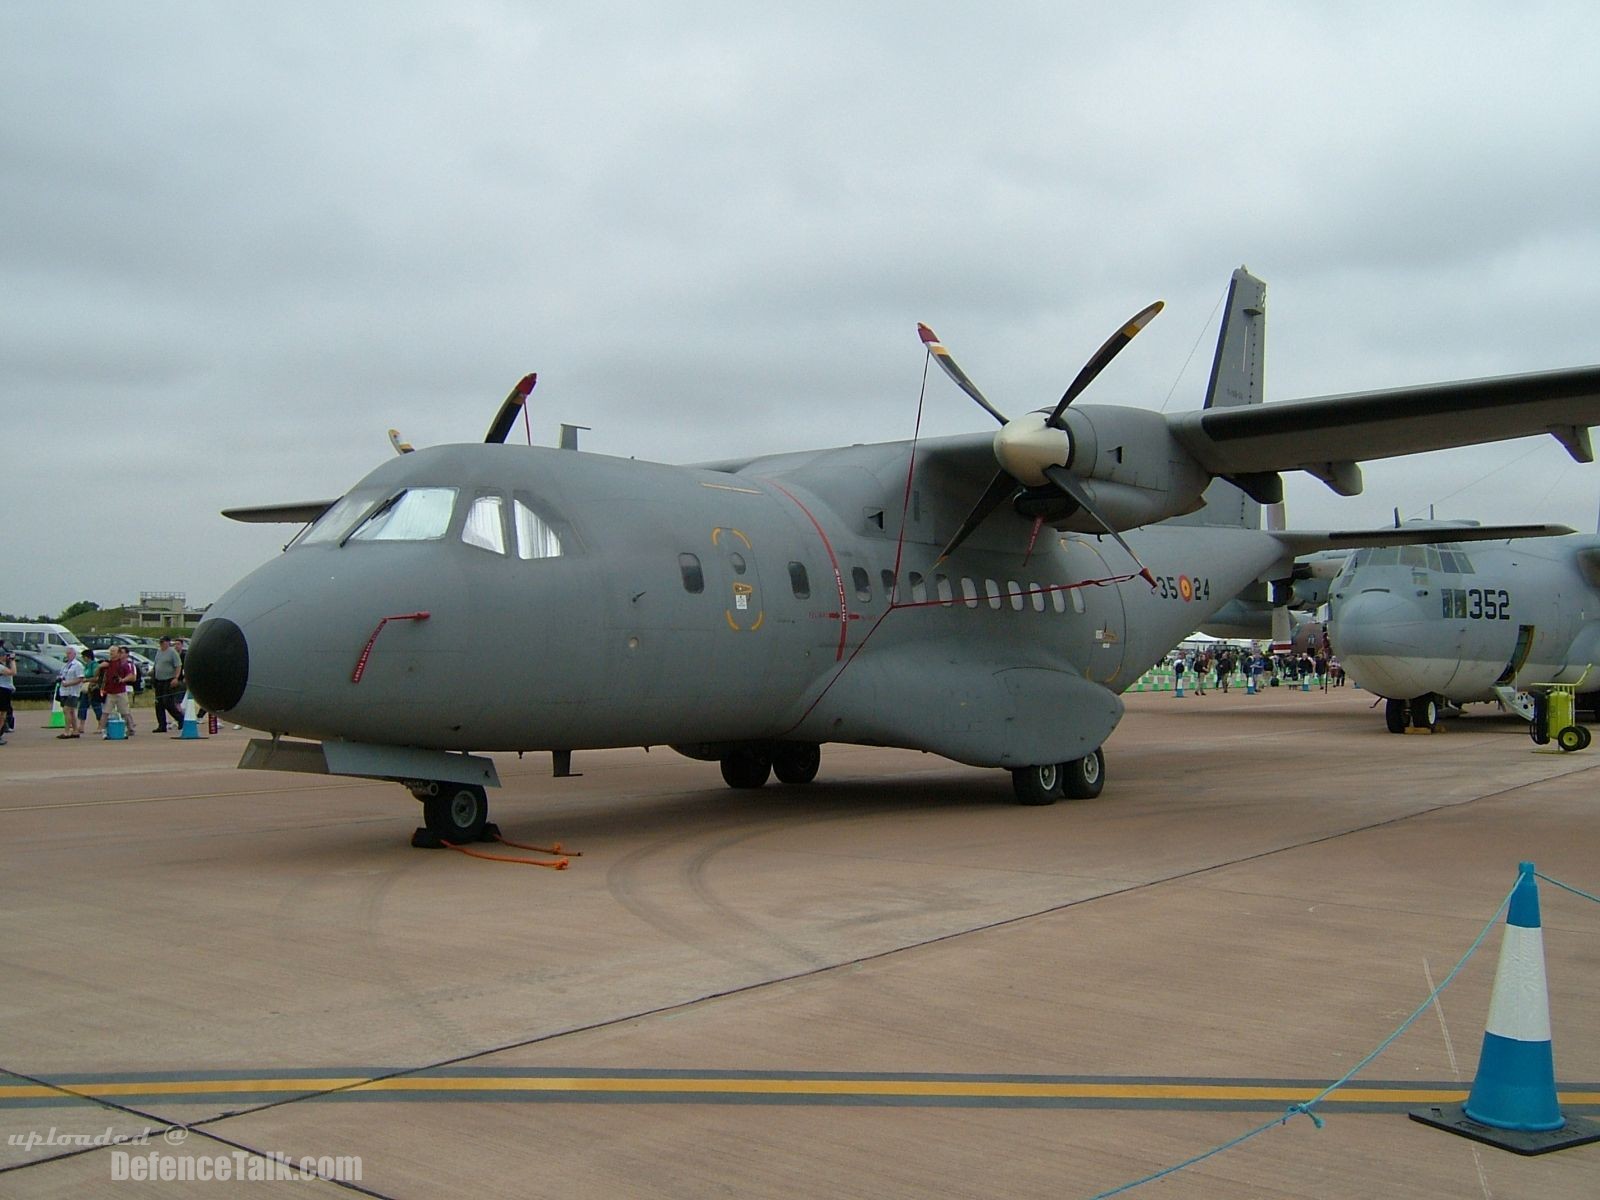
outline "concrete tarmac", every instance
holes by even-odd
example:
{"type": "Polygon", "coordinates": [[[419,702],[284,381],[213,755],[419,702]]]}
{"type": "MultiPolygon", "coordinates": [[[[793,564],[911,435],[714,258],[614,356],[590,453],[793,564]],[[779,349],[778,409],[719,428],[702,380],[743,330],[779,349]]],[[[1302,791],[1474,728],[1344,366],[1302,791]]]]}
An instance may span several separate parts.
{"type": "MultiPolygon", "coordinates": [[[[120,1181],[129,1160],[264,1163],[263,1155],[359,1158],[363,1193],[391,1197],[1094,1196],[1213,1149],[1311,1099],[1391,1036],[1492,923],[1522,860],[1587,893],[1600,892],[1599,752],[1537,754],[1520,721],[1470,715],[1437,736],[1389,736],[1367,693],[1138,694],[1108,745],[1104,795],[1039,809],[1014,805],[1007,775],[908,752],[827,746],[816,784],[735,793],[709,765],[660,749],[578,753],[575,779],[551,779],[547,756],[496,756],[505,786],[490,802],[506,838],[567,851],[566,871],[409,848],[421,810],[397,784],[235,770],[248,731],[188,742],[141,732],[131,742],[59,741],[32,712],[0,753],[0,980],[0,1196],[239,1195],[260,1183],[120,1181]]],[[[1600,1145],[1526,1159],[1411,1123],[1405,1110],[1464,1096],[1474,1076],[1500,939],[1497,923],[1442,996],[1349,1085],[1306,1115],[1129,1194],[1174,1197],[1593,1197],[1600,1188],[1600,1145]]],[[[1541,885],[1557,1076],[1567,1112],[1600,1114],[1600,904],[1541,885]]],[[[326,1178],[300,1183],[296,1196],[351,1194],[326,1178]]],[[[482,847],[509,857],[552,860],[540,851],[482,847]]]]}

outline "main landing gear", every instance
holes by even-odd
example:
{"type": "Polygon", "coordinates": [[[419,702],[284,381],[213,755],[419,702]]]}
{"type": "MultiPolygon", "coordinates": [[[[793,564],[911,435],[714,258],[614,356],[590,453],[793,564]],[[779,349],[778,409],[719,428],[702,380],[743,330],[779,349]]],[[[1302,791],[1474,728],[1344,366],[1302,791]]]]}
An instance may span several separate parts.
{"type": "Polygon", "coordinates": [[[1390,699],[1385,702],[1385,720],[1388,731],[1395,734],[1404,734],[1409,726],[1430,731],[1437,726],[1439,719],[1439,700],[1436,695],[1428,694],[1411,700],[1390,699]]]}
{"type": "Polygon", "coordinates": [[[721,756],[719,761],[724,780],[731,788],[752,789],[761,787],[775,774],[779,782],[788,785],[804,785],[814,781],[820,766],[820,745],[808,743],[779,743],[768,748],[738,747],[721,756]]]}
{"type": "Polygon", "coordinates": [[[488,807],[486,791],[482,786],[447,782],[423,782],[410,784],[410,789],[423,805],[425,825],[414,833],[411,845],[426,848],[435,848],[446,843],[459,845],[496,840],[498,829],[488,822],[488,807]]]}
{"type": "Polygon", "coordinates": [[[1018,803],[1032,806],[1049,805],[1064,797],[1070,799],[1091,799],[1100,795],[1104,784],[1104,755],[1100,748],[1090,754],[1066,763],[1043,765],[1012,770],[1013,786],[1018,803]]]}

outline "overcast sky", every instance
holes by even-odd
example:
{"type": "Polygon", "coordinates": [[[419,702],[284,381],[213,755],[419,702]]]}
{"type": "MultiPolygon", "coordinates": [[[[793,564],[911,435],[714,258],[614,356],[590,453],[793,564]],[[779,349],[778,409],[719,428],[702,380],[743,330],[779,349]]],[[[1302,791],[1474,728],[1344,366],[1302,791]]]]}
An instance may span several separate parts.
{"type": "MultiPolygon", "coordinates": [[[[479,440],[510,385],[535,369],[534,439],[550,444],[561,421],[594,427],[585,449],[671,462],[911,436],[924,358],[914,323],[928,321],[1001,409],[1046,406],[1117,324],[1158,296],[1169,305],[1084,398],[1179,411],[1202,401],[1220,297],[1242,263],[1269,284],[1268,400],[1600,362],[1600,5],[1572,4],[1189,5],[862,3],[92,3],[0,1],[0,545],[0,611],[53,613],[82,598],[108,606],[169,589],[208,604],[294,532],[225,521],[221,507],[337,496],[389,456],[388,426],[418,445],[479,440]]],[[[1366,494],[1342,500],[1303,475],[1290,478],[1290,524],[1345,526],[1419,514],[1596,525],[1600,477],[1545,438],[1368,465],[1366,494]]],[[[925,434],[987,429],[989,420],[942,378],[931,384],[925,434]]]]}

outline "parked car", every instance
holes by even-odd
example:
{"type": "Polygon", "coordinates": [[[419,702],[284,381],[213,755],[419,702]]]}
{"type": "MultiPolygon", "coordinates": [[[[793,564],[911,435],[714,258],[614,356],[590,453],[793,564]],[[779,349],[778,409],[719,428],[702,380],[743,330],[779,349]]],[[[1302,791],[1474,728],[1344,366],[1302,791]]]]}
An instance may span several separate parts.
{"type": "Polygon", "coordinates": [[[37,699],[52,699],[61,668],[56,660],[30,651],[18,650],[13,652],[15,670],[15,695],[18,700],[37,699]]]}

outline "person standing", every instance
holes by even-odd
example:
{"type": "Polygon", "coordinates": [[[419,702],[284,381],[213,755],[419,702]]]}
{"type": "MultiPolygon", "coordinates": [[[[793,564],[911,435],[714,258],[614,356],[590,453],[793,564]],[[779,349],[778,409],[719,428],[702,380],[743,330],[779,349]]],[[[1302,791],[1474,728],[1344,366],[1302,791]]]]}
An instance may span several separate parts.
{"type": "Polygon", "coordinates": [[[180,731],[182,727],[182,713],[177,703],[177,690],[182,668],[182,660],[177,650],[173,648],[170,637],[162,636],[159,641],[160,648],[154,660],[152,672],[157,733],[167,733],[169,715],[180,731]]]}
{"type": "Polygon", "coordinates": [[[129,687],[136,675],[136,669],[125,647],[118,646],[111,648],[110,657],[103,674],[101,688],[106,707],[112,715],[120,715],[125,725],[126,737],[131,738],[135,733],[131,713],[129,687]]]}
{"type": "Polygon", "coordinates": [[[78,738],[81,733],[79,708],[85,672],[83,664],[79,661],[76,647],[69,646],[66,652],[66,663],[58,678],[58,694],[65,720],[66,732],[57,735],[59,740],[78,738]]]}
{"type": "Polygon", "coordinates": [[[0,745],[6,744],[4,735],[12,718],[12,702],[15,690],[15,658],[9,649],[0,644],[0,745]]]}
{"type": "Polygon", "coordinates": [[[77,703],[78,726],[80,733],[86,728],[87,716],[92,706],[97,722],[97,732],[104,733],[104,714],[100,688],[100,680],[106,664],[97,661],[94,650],[85,650],[82,659],[84,674],[84,682],[77,703]]]}

